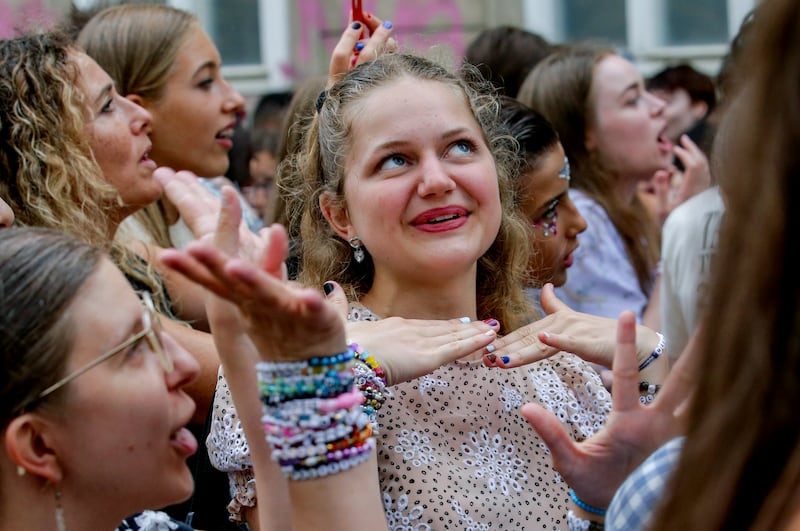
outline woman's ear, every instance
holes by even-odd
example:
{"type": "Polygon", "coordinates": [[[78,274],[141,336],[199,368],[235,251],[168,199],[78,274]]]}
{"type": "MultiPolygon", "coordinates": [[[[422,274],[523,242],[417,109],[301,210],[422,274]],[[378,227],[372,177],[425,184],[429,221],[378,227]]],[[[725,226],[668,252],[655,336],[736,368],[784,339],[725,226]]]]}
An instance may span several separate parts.
{"type": "Polygon", "coordinates": [[[34,475],[42,478],[53,484],[59,483],[63,477],[63,471],[53,444],[54,442],[53,423],[46,421],[35,413],[26,413],[13,419],[6,428],[4,436],[4,441],[8,457],[17,467],[19,472],[34,475]]]}
{"type": "Polygon", "coordinates": [[[339,202],[335,200],[329,192],[323,192],[320,196],[319,200],[320,208],[325,218],[329,224],[338,235],[347,242],[354,234],[349,218],[349,214],[346,207],[339,202]]]}
{"type": "Polygon", "coordinates": [[[141,107],[146,108],[147,108],[147,104],[146,100],[139,95],[137,94],[130,94],[125,96],[126,98],[127,99],[135,103],[141,107]]]}

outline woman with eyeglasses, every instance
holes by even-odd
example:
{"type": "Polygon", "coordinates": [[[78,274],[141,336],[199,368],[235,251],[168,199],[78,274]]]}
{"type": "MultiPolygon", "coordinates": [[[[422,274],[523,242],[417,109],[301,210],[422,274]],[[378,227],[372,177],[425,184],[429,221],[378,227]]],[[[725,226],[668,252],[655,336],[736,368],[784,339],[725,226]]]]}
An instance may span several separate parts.
{"type": "MultiPolygon", "coordinates": [[[[2,450],[0,454],[0,528],[36,530],[112,530],[128,515],[183,500],[191,494],[194,485],[185,459],[196,451],[197,442],[185,427],[196,407],[184,388],[198,377],[198,362],[161,328],[149,294],[138,297],[119,270],[100,249],[56,231],[40,228],[13,228],[0,231],[0,328],[2,431],[2,450]]],[[[140,521],[158,516],[145,513],[138,515],[140,521]]]]}

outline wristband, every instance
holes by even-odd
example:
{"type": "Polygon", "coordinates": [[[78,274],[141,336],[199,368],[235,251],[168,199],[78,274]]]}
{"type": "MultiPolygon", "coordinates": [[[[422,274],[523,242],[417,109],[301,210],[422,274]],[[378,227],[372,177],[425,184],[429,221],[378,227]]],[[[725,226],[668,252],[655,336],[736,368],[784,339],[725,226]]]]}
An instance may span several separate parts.
{"type": "Polygon", "coordinates": [[[588,504],[580,499],[575,492],[571,487],[568,492],[571,499],[579,508],[589,513],[600,516],[605,516],[606,510],[595,507],[588,504]]]}
{"type": "Polygon", "coordinates": [[[665,340],[663,335],[657,332],[656,333],[659,339],[659,341],[653,352],[650,355],[650,356],[639,365],[638,370],[641,371],[647,367],[659,357],[660,357],[663,352],[665,348],[665,340]]]}

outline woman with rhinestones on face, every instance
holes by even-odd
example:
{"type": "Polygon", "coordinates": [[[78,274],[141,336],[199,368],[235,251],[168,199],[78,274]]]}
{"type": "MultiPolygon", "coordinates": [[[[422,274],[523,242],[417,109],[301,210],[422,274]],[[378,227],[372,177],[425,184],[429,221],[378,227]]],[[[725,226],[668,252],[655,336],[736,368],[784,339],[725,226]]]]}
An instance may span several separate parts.
{"type": "Polygon", "coordinates": [[[521,166],[512,179],[516,190],[516,202],[523,215],[531,224],[533,250],[528,271],[528,288],[534,302],[538,304],[541,287],[547,282],[558,288],[567,281],[567,273],[573,262],[573,254],[578,246],[578,235],[586,229],[586,223],[570,198],[570,166],[555,130],[545,118],[515,99],[502,97],[501,117],[509,133],[519,144],[521,166]]]}

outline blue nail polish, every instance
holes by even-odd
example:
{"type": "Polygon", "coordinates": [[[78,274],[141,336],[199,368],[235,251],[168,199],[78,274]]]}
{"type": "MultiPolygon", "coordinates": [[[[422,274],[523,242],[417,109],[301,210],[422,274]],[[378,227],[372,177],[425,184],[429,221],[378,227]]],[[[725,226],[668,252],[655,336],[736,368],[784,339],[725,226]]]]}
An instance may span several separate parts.
{"type": "Polygon", "coordinates": [[[359,52],[364,49],[365,45],[365,43],[360,41],[358,42],[357,42],[355,46],[355,50],[359,52]]]}
{"type": "Polygon", "coordinates": [[[491,345],[486,346],[485,349],[487,353],[491,353],[495,351],[496,349],[496,347],[495,346],[490,344],[491,345]]]}
{"type": "Polygon", "coordinates": [[[469,317],[463,317],[459,318],[459,320],[461,323],[468,324],[472,321],[471,320],[469,317]]]}
{"type": "Polygon", "coordinates": [[[333,292],[335,286],[332,282],[328,281],[323,284],[323,289],[326,296],[333,292]]]}
{"type": "Polygon", "coordinates": [[[504,363],[508,364],[510,360],[509,356],[502,356],[501,358],[503,362],[504,363]]]}
{"type": "Polygon", "coordinates": [[[357,30],[361,28],[361,23],[359,22],[354,22],[351,27],[353,28],[351,29],[357,30]]]}
{"type": "Polygon", "coordinates": [[[393,26],[392,22],[387,20],[383,22],[383,27],[387,29],[391,29],[393,26]]]}

